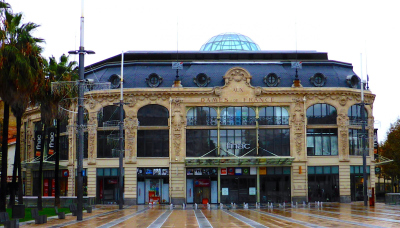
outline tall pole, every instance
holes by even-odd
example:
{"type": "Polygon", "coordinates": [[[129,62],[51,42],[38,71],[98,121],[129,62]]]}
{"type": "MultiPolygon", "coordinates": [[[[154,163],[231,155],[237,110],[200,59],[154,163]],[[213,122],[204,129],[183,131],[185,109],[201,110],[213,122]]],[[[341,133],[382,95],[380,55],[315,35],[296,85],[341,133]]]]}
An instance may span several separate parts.
{"type": "Polygon", "coordinates": [[[365,127],[366,122],[365,117],[365,112],[364,93],[364,86],[362,68],[362,54],[360,54],[361,62],[361,103],[360,112],[361,118],[362,130],[361,134],[362,136],[361,141],[362,139],[361,146],[363,162],[363,190],[364,206],[367,206],[368,197],[367,193],[368,183],[367,171],[366,164],[366,159],[367,153],[365,145],[365,140],[366,136],[365,127]]]}
{"type": "Polygon", "coordinates": [[[124,122],[123,113],[123,68],[124,54],[122,51],[121,58],[121,74],[120,89],[121,87],[120,94],[120,113],[119,134],[119,144],[120,148],[119,161],[119,209],[123,209],[124,200],[123,197],[124,192],[123,185],[123,167],[124,147],[124,139],[123,126],[124,122]]]}
{"type": "Polygon", "coordinates": [[[80,45],[79,50],[71,51],[67,52],[70,54],[79,54],[79,70],[78,93],[78,123],[77,127],[78,135],[78,149],[76,154],[77,164],[77,174],[76,178],[77,192],[77,220],[80,221],[83,219],[83,184],[83,161],[84,139],[83,128],[85,127],[83,123],[84,111],[84,54],[95,54],[95,51],[84,50],[84,0],[81,0],[81,8],[80,31],[80,45]]]}
{"type": "Polygon", "coordinates": [[[83,219],[83,178],[82,174],[83,166],[83,158],[84,142],[83,125],[84,99],[83,101],[84,95],[83,85],[84,81],[84,53],[85,55],[84,46],[84,0],[81,0],[81,8],[80,31],[80,36],[79,59],[79,80],[78,84],[79,88],[78,99],[78,140],[77,163],[77,179],[76,177],[77,185],[77,220],[80,221],[83,219]]]}

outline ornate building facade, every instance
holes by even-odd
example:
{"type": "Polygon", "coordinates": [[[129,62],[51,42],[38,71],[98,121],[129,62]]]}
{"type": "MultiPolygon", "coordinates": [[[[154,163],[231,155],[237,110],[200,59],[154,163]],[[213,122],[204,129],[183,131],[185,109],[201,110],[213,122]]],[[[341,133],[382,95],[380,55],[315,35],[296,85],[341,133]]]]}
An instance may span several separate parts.
{"type": "MultiPolygon", "coordinates": [[[[177,53],[173,52],[128,52],[124,54],[124,121],[125,155],[123,164],[124,170],[124,204],[171,203],[231,203],[327,201],[346,202],[361,200],[363,187],[361,145],[360,78],[354,73],[352,64],[329,60],[326,53],[312,51],[286,52],[261,51],[249,38],[239,34],[226,34],[211,38],[199,51],[177,53]],[[175,70],[171,66],[178,58],[183,69],[175,70]],[[300,69],[293,68],[300,61],[300,69]]],[[[85,149],[84,170],[85,194],[96,198],[97,203],[110,203],[118,200],[118,157],[120,151],[116,142],[118,132],[119,108],[116,104],[120,97],[121,54],[85,67],[85,78],[96,83],[110,82],[110,90],[93,90],[85,92],[85,149]]],[[[75,196],[76,150],[76,133],[74,127],[63,127],[61,135],[62,193],[67,196],[75,196]]],[[[26,139],[23,149],[26,160],[34,158],[35,129],[40,117],[38,110],[32,109],[24,117],[24,132],[26,139]]],[[[367,139],[373,138],[373,103],[376,96],[367,90],[365,94],[367,126],[367,139]]],[[[26,195],[36,195],[34,183],[37,169],[26,167],[26,195]]],[[[373,150],[367,150],[368,186],[375,186],[373,150]]],[[[74,126],[77,117],[72,111],[63,126],[74,126]]],[[[52,170],[50,165],[43,175],[50,187],[52,180],[52,170]]],[[[367,140],[366,148],[373,148],[373,140],[367,140]]]]}

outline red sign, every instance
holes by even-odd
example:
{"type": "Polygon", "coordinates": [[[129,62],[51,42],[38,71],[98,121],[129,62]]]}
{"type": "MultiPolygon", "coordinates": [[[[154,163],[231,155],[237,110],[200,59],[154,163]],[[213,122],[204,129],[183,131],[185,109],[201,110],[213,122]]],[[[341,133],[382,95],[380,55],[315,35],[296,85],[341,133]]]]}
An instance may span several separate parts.
{"type": "Polygon", "coordinates": [[[49,190],[49,183],[48,179],[44,179],[43,181],[44,187],[43,196],[48,196],[49,190]]]}
{"type": "Polygon", "coordinates": [[[210,187],[211,183],[209,179],[199,179],[194,181],[196,182],[194,183],[195,187],[210,187]]]}
{"type": "Polygon", "coordinates": [[[228,168],[228,175],[235,175],[235,168],[228,168]]]}
{"type": "Polygon", "coordinates": [[[221,175],[227,175],[227,168],[221,168],[221,175]]]}
{"type": "Polygon", "coordinates": [[[63,170],[62,175],[64,177],[69,177],[69,171],[67,170],[63,170]]]}

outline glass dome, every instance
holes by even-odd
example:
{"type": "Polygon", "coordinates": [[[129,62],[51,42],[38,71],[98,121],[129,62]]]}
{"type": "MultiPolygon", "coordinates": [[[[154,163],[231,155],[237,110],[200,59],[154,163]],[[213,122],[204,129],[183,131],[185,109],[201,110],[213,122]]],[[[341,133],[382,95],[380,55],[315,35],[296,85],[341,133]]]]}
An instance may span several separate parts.
{"type": "Polygon", "coordinates": [[[202,46],[200,50],[201,51],[259,51],[261,50],[259,46],[247,36],[237,33],[224,33],[213,37],[204,44],[202,46]]]}

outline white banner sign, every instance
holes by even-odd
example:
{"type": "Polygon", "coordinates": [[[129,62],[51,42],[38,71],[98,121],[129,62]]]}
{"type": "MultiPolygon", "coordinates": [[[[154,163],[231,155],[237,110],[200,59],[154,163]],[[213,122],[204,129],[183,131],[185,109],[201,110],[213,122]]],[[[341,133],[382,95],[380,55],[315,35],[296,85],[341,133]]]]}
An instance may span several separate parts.
{"type": "Polygon", "coordinates": [[[172,69],[179,69],[177,70],[183,69],[183,62],[172,62],[172,69]]]}
{"type": "Polygon", "coordinates": [[[291,62],[291,68],[295,68],[302,69],[302,62],[301,61],[299,62],[291,62]]]}

